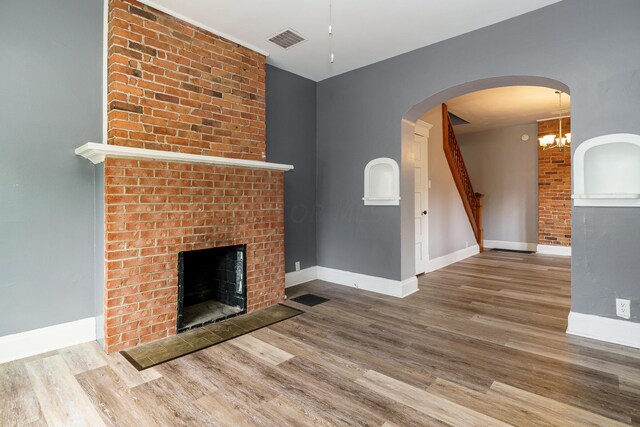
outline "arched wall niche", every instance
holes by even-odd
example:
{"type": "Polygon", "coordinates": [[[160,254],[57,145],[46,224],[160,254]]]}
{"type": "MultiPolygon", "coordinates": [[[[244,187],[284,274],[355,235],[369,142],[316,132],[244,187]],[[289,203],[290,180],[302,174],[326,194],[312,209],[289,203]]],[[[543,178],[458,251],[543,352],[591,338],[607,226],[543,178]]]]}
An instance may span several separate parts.
{"type": "Polygon", "coordinates": [[[632,134],[610,134],[593,138],[584,142],[575,149],[574,156],[573,168],[574,190],[573,199],[576,206],[640,207],[640,135],[632,134]]]}
{"type": "Polygon", "coordinates": [[[365,205],[381,205],[388,206],[400,204],[399,185],[399,168],[395,160],[388,158],[378,158],[370,161],[366,166],[364,172],[364,195],[363,200],[365,205]]]}

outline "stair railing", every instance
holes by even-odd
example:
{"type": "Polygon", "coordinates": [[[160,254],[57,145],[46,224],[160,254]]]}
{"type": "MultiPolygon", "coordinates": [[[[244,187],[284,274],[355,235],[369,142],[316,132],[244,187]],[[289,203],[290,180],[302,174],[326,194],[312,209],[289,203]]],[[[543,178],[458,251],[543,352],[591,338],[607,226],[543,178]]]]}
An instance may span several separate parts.
{"type": "Polygon", "coordinates": [[[442,104],[443,128],[444,153],[452,173],[453,178],[460,195],[476,239],[481,251],[483,250],[482,204],[483,199],[483,195],[474,191],[471,182],[450,118],[446,104],[442,104]]]}

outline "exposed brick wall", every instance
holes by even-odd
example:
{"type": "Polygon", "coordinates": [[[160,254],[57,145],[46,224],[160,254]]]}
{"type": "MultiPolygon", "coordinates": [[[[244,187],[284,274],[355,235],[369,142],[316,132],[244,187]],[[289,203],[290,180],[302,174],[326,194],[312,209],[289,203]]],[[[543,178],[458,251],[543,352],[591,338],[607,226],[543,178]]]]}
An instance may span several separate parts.
{"type": "MultiPolygon", "coordinates": [[[[249,312],[284,300],[284,173],[241,168],[154,161],[130,160],[108,158],[105,163],[105,276],[105,343],[107,352],[117,351],[177,333],[178,253],[182,251],[247,243],[247,303],[249,312]]],[[[133,147],[258,160],[265,160],[265,58],[259,54],[132,0],[109,0],[108,81],[108,143],[133,147]]]]}
{"type": "Polygon", "coordinates": [[[176,333],[178,281],[177,271],[178,252],[182,251],[247,243],[247,294],[249,312],[284,300],[284,173],[280,172],[169,162],[106,159],[105,176],[106,222],[106,246],[105,337],[107,352],[117,351],[176,333]]]}
{"type": "MultiPolygon", "coordinates": [[[[538,183],[539,193],[538,226],[539,243],[547,245],[571,246],[571,149],[567,148],[561,151],[556,148],[542,150],[539,146],[538,153],[538,183]]],[[[558,119],[539,122],[538,127],[538,137],[550,134],[559,135],[558,119]]],[[[570,133],[570,118],[566,118],[562,120],[562,134],[570,133]]]]}
{"type": "Polygon", "coordinates": [[[108,143],[117,145],[258,160],[265,160],[265,56],[217,36],[135,1],[109,0],[108,65],[108,143]]]}

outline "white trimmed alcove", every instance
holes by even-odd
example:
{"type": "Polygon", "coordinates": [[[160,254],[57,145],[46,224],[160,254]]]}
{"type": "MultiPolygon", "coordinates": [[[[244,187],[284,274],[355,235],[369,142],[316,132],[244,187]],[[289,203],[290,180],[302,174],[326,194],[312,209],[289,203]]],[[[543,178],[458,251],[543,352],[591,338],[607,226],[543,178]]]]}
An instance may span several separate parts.
{"type": "Polygon", "coordinates": [[[640,135],[632,134],[610,134],[589,139],[578,146],[575,151],[573,160],[574,172],[574,193],[572,197],[576,206],[640,207],[640,135]]]}
{"type": "Polygon", "coordinates": [[[397,162],[390,158],[377,158],[370,161],[366,166],[364,172],[364,198],[363,196],[364,205],[400,205],[399,184],[399,168],[397,162]]]}

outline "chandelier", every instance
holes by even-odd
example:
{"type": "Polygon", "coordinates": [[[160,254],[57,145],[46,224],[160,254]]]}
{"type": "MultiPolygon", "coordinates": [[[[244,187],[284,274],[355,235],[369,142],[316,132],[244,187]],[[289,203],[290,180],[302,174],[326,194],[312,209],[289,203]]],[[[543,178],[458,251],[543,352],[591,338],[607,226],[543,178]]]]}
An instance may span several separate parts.
{"type": "Polygon", "coordinates": [[[562,150],[566,147],[570,147],[571,141],[571,133],[566,133],[563,137],[562,128],[562,91],[557,91],[554,93],[558,94],[559,102],[558,120],[559,124],[559,131],[557,136],[552,134],[543,136],[539,138],[539,143],[540,147],[544,150],[550,149],[556,147],[560,150],[562,150]]]}

